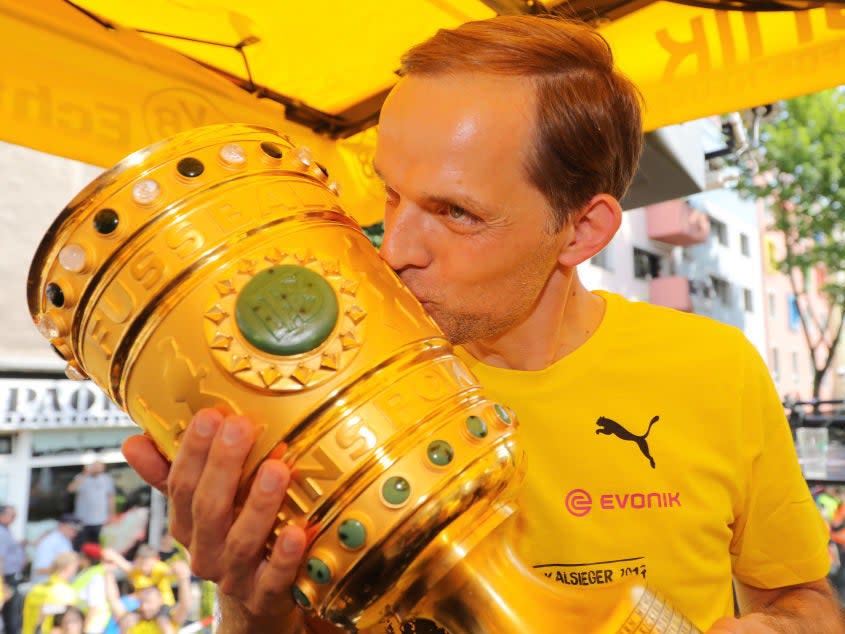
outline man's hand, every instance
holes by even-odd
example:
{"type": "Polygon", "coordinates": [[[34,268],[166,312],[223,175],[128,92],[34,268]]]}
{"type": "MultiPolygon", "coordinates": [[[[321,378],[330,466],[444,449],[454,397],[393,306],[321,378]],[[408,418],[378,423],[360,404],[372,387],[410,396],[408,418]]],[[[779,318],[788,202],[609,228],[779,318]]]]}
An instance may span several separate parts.
{"type": "MultiPolygon", "coordinates": [[[[289,468],[279,460],[269,459],[260,466],[243,507],[235,518],[235,495],[243,466],[254,440],[254,425],[242,416],[225,416],[217,410],[205,409],[197,413],[186,431],[171,467],[157,450],[149,436],[133,436],[122,445],[126,459],[145,481],[167,494],[170,500],[170,530],[175,539],[187,547],[191,555],[191,567],[196,575],[216,582],[221,592],[244,606],[249,614],[264,617],[293,616],[294,605],[290,590],[305,549],[305,533],[300,527],[288,526],[283,528],[269,557],[265,559],[265,544],[272,529],[290,479],[289,468]]],[[[276,631],[284,630],[284,623],[276,620],[276,631]]]]}
{"type": "Polygon", "coordinates": [[[123,557],[117,551],[112,548],[108,547],[104,547],[101,549],[101,553],[100,557],[103,564],[115,564],[123,557]]]}

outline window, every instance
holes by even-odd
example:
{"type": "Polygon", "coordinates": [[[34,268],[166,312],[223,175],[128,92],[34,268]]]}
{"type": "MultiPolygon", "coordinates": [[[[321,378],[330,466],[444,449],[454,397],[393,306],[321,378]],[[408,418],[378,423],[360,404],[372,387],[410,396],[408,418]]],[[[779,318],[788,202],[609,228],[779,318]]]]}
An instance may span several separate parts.
{"type": "Polygon", "coordinates": [[[750,242],[749,238],[747,234],[741,233],[740,236],[740,248],[742,255],[746,256],[750,256],[750,242]]]}
{"type": "Polygon", "coordinates": [[[799,379],[799,360],[797,351],[792,351],[791,355],[792,375],[792,379],[794,383],[798,383],[799,379]]]}
{"type": "Polygon", "coordinates": [[[721,245],[728,246],[728,236],[727,225],[723,222],[716,219],[711,216],[710,221],[710,225],[711,235],[715,236],[715,237],[721,245]]]}
{"type": "Polygon", "coordinates": [[[776,298],[775,293],[770,291],[768,294],[768,310],[770,318],[775,318],[776,314],[776,298]]]}
{"type": "Polygon", "coordinates": [[[753,312],[753,301],[752,294],[751,290],[747,289],[743,289],[743,298],[744,310],[747,312],[753,312]]]}
{"type": "Polygon", "coordinates": [[[593,265],[609,271],[613,270],[610,260],[610,248],[606,247],[590,259],[590,263],[593,265]]]}
{"type": "Polygon", "coordinates": [[[660,276],[660,256],[635,247],[633,251],[634,263],[634,274],[635,278],[649,280],[660,276]]]}
{"type": "Polygon", "coordinates": [[[791,331],[798,332],[800,325],[800,314],[798,304],[795,295],[791,294],[787,297],[788,309],[788,326],[791,331]]]}
{"type": "Polygon", "coordinates": [[[771,370],[774,381],[777,382],[780,380],[780,371],[779,352],[777,348],[773,347],[771,350],[771,370]]]}
{"type": "Polygon", "coordinates": [[[713,287],[715,296],[717,297],[722,305],[727,307],[731,305],[731,290],[729,282],[722,278],[711,275],[711,280],[713,287]]]}
{"type": "Polygon", "coordinates": [[[119,449],[124,440],[138,431],[134,428],[98,429],[77,428],[72,430],[46,430],[32,435],[31,452],[33,457],[72,454],[83,451],[93,451],[97,452],[112,449],[119,449]]]}
{"type": "MultiPolygon", "coordinates": [[[[27,518],[28,522],[38,522],[56,517],[60,513],[74,511],[74,496],[66,490],[73,477],[80,472],[82,465],[78,464],[36,467],[31,469],[29,504],[27,518]]],[[[107,472],[114,478],[116,489],[115,503],[119,512],[125,511],[134,506],[150,506],[150,487],[125,463],[115,463],[106,465],[107,472]]]]}
{"type": "Polygon", "coordinates": [[[771,273],[778,271],[778,252],[776,243],[771,238],[767,237],[765,240],[765,251],[766,249],[765,259],[767,271],[771,273]]]}

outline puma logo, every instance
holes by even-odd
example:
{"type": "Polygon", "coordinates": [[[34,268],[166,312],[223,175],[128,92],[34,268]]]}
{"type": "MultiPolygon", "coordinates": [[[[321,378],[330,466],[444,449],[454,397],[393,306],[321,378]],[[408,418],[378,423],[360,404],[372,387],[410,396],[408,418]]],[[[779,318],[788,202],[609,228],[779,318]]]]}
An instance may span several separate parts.
{"type": "Polygon", "coordinates": [[[637,435],[632,433],[619,423],[611,419],[604,417],[599,417],[596,423],[598,427],[596,434],[614,435],[623,440],[631,441],[636,443],[642,453],[649,461],[652,468],[655,468],[655,462],[650,453],[647,441],[648,436],[654,423],[659,420],[659,416],[654,416],[650,422],[644,435],[637,435]]]}

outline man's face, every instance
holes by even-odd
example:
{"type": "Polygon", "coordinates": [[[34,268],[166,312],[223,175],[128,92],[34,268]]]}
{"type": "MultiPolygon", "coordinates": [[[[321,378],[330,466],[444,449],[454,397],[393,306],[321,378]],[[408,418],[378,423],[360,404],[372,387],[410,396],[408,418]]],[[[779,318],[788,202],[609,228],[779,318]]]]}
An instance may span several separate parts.
{"type": "Polygon", "coordinates": [[[386,184],[385,233],[381,256],[398,274],[454,344],[489,339],[505,333],[531,312],[557,264],[567,231],[550,234],[551,210],[544,196],[528,182],[523,165],[534,138],[534,98],[532,85],[525,79],[476,74],[463,74],[455,76],[405,77],[390,94],[382,110],[375,164],[386,184]]]}
{"type": "Polygon", "coordinates": [[[151,575],[154,567],[158,560],[157,558],[153,557],[145,557],[136,557],[134,563],[135,568],[139,570],[143,574],[147,576],[151,575]]]}
{"type": "Polygon", "coordinates": [[[15,509],[10,507],[6,509],[3,513],[0,513],[0,524],[7,526],[11,524],[14,520],[16,516],[16,513],[15,509]]]}
{"type": "Polygon", "coordinates": [[[156,587],[148,587],[140,591],[138,596],[139,602],[139,606],[138,611],[143,619],[151,619],[157,616],[163,604],[162,596],[156,587]]]}
{"type": "Polygon", "coordinates": [[[65,536],[72,540],[77,536],[81,528],[78,524],[65,523],[61,523],[58,528],[63,532],[65,536]]]}

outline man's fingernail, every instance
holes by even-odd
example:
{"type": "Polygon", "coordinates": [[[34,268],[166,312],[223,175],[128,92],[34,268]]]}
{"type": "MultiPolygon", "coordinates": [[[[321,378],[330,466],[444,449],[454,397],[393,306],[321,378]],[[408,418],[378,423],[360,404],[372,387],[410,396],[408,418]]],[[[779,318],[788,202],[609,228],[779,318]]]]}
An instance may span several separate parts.
{"type": "Polygon", "coordinates": [[[213,422],[209,419],[205,417],[201,417],[196,420],[195,425],[195,429],[198,435],[202,437],[209,437],[213,435],[215,430],[215,426],[213,422]]]}
{"type": "Polygon", "coordinates": [[[222,441],[226,444],[231,446],[237,443],[242,438],[242,432],[240,426],[236,423],[232,421],[229,421],[224,424],[222,435],[222,441]]]}
{"type": "Polygon", "coordinates": [[[299,537],[292,535],[285,531],[282,535],[282,550],[286,553],[294,553],[300,550],[301,546],[299,537]]]}
{"type": "Polygon", "coordinates": [[[265,492],[271,492],[277,490],[281,483],[281,478],[279,473],[275,469],[265,468],[262,472],[259,479],[259,488],[265,492]]]}

